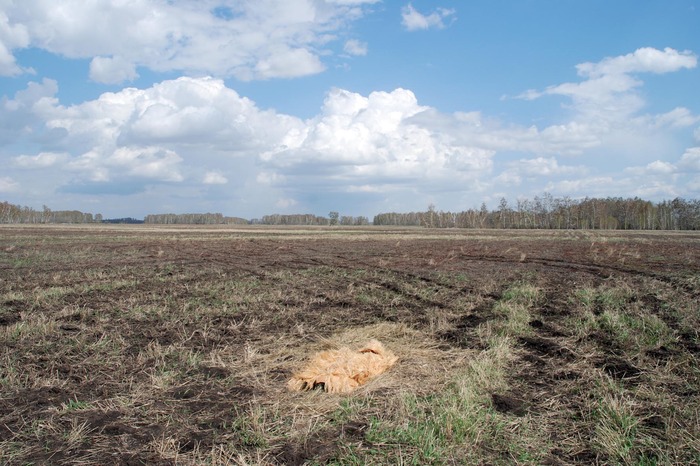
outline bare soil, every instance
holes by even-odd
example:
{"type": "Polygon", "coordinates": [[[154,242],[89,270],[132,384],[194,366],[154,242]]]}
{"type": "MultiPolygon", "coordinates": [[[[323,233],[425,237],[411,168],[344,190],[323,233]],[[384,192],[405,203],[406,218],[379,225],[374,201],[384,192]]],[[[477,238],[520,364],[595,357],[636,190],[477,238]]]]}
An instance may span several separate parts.
{"type": "Polygon", "coordinates": [[[515,351],[506,389],[493,392],[484,402],[509,426],[528,418],[541,426],[543,442],[516,459],[488,444],[476,444],[477,460],[450,454],[434,463],[496,463],[581,464],[617,462],[683,463],[699,459],[700,353],[700,234],[694,233],[500,231],[365,229],[299,229],[12,227],[0,227],[0,451],[0,461],[9,464],[239,464],[348,463],[348,450],[357,455],[392,447],[368,441],[372,424],[394,397],[414,386],[402,386],[401,372],[413,370],[416,394],[440,393],[449,383],[449,372],[437,378],[412,366],[406,353],[385,383],[370,384],[358,397],[368,401],[344,419],[339,413],[356,396],[323,398],[323,394],[287,394],[284,385],[305,354],[345,331],[398,324],[431,342],[431,349],[450,371],[486,348],[479,332],[502,319],[494,306],[515,283],[530,283],[542,292],[530,313],[527,332],[515,337],[515,351]],[[629,456],[614,457],[596,441],[596,389],[590,383],[603,380],[632,401],[637,433],[629,456]],[[604,330],[611,307],[663,327],[664,337],[648,340],[604,330]],[[586,305],[580,296],[587,290],[598,290],[598,298],[586,305]],[[577,322],[586,316],[599,323],[581,331],[577,322]],[[603,291],[611,289],[618,304],[605,303],[603,291]],[[296,432],[303,417],[306,432],[296,432]]]}

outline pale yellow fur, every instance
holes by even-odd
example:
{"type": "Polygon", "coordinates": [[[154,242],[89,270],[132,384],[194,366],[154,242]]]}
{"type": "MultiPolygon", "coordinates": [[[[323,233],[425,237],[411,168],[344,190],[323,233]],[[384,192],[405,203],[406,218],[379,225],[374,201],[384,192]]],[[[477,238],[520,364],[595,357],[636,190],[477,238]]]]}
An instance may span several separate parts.
{"type": "Polygon", "coordinates": [[[295,373],[288,383],[288,388],[295,391],[310,390],[321,386],[325,391],[333,393],[347,393],[366,383],[370,379],[384,372],[396,363],[398,359],[392,352],[388,350],[378,340],[371,340],[357,351],[344,347],[337,350],[331,350],[318,353],[301,371],[295,373]]]}

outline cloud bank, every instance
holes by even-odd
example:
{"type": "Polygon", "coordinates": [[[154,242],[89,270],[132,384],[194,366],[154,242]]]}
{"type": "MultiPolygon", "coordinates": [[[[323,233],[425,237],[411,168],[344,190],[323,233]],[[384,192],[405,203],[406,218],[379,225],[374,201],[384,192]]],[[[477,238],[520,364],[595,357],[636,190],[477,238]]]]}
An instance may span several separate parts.
{"type": "Polygon", "coordinates": [[[700,117],[682,106],[656,114],[644,113],[645,99],[638,91],[645,73],[671,73],[698,66],[695,54],[672,50],[640,49],[630,54],[577,65],[581,81],[552,85],[542,90],[522,93],[524,100],[556,96],[564,99],[571,115],[566,121],[540,127],[523,126],[475,112],[446,113],[420,103],[420,97],[404,88],[360,94],[347,89],[331,88],[316,116],[307,120],[262,108],[215,77],[185,77],[161,82],[144,89],[128,88],[76,105],[64,106],[57,100],[58,84],[47,78],[0,101],[0,142],[6,147],[23,147],[0,178],[0,192],[26,191],[38,199],[50,199],[56,193],[85,196],[102,194],[154,200],[168,206],[166,199],[186,199],[189,205],[209,206],[201,211],[219,210],[251,217],[276,209],[302,211],[312,205],[330,209],[343,203],[356,206],[354,214],[372,214],[380,211],[421,209],[432,202],[444,209],[470,208],[476,199],[495,199],[517,186],[533,186],[531,196],[547,190],[556,195],[671,197],[690,194],[700,182],[700,147],[688,146],[663,162],[654,143],[674,131],[698,132],[700,117]],[[600,154],[619,153],[619,147],[632,147],[635,154],[607,172],[591,168],[585,161],[600,154]]]}
{"type": "MultiPolygon", "coordinates": [[[[29,71],[17,63],[14,51],[34,47],[69,58],[90,60],[90,79],[99,82],[113,84],[136,79],[140,67],[160,72],[176,71],[191,75],[209,75],[247,80],[296,77],[316,74],[326,69],[321,57],[327,53],[347,25],[363,16],[365,7],[379,0],[240,0],[236,1],[190,0],[107,2],[86,2],[82,0],[0,0],[0,76],[15,76],[29,71]]],[[[356,52],[362,49],[350,46],[356,52]]]]}

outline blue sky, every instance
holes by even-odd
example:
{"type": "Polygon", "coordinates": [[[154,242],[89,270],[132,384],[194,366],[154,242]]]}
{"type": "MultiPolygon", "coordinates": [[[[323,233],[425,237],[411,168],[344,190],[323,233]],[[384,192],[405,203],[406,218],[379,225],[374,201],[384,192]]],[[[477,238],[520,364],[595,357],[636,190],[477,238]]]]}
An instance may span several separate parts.
{"type": "Polygon", "coordinates": [[[375,216],[379,212],[424,210],[432,203],[440,210],[460,211],[486,204],[495,208],[502,196],[513,202],[548,192],[557,197],[634,196],[652,200],[700,197],[700,0],[586,0],[393,1],[365,0],[162,0],[104,1],[0,0],[0,200],[35,208],[76,209],[109,217],[142,217],[151,213],[217,212],[250,219],[277,212],[375,216]]]}

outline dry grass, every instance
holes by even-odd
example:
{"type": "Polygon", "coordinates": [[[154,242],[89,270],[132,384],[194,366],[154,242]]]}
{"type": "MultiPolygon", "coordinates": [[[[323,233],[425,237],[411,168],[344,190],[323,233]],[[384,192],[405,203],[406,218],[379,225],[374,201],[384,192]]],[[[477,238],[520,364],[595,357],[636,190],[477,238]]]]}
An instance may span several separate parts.
{"type": "Polygon", "coordinates": [[[692,269],[696,240],[657,235],[543,234],[524,232],[392,232],[383,236],[370,231],[286,230],[45,229],[4,230],[0,245],[0,464],[102,464],[108,457],[116,464],[690,464],[700,461],[700,392],[698,282],[692,269]],[[349,394],[287,391],[287,380],[318,352],[360,347],[375,338],[399,358],[393,366],[349,394]]]}

